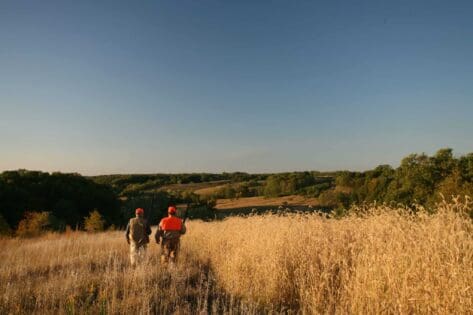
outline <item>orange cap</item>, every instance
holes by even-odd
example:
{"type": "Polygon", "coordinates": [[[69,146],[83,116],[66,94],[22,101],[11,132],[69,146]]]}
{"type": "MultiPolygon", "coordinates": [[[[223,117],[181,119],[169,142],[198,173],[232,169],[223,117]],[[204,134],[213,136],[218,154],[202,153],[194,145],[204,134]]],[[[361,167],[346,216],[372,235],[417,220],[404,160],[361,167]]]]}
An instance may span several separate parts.
{"type": "Polygon", "coordinates": [[[176,214],[176,207],[174,206],[169,206],[168,209],[168,214],[176,214]]]}
{"type": "Polygon", "coordinates": [[[135,211],[136,215],[143,215],[144,214],[144,210],[141,208],[137,208],[135,211]]]}

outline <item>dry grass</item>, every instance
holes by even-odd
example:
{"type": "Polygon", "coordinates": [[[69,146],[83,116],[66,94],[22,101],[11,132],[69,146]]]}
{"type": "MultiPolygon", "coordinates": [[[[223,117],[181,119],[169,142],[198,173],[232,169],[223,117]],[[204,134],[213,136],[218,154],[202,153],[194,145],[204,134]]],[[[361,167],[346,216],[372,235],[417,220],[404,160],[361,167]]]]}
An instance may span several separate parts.
{"type": "Polygon", "coordinates": [[[158,264],[158,247],[153,243],[149,250],[149,261],[134,270],[128,265],[128,250],[121,232],[112,232],[100,234],[71,233],[67,235],[52,235],[30,240],[1,240],[0,265],[0,313],[77,313],[120,313],[124,314],[171,313],[258,313],[277,312],[315,314],[319,313],[388,314],[432,313],[437,314],[471,314],[473,307],[473,221],[462,214],[466,206],[458,204],[440,204],[436,215],[428,215],[422,212],[415,216],[402,209],[391,209],[381,206],[363,209],[364,215],[352,216],[337,220],[313,214],[271,215],[246,218],[231,218],[215,223],[189,222],[189,234],[183,238],[181,261],[174,268],[164,268],[158,264]]]}

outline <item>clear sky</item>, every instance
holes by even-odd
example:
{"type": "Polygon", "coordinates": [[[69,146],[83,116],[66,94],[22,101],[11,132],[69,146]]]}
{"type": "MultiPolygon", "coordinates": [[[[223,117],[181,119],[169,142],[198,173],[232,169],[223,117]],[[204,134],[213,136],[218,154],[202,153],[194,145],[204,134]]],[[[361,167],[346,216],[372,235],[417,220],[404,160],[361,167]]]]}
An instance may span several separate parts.
{"type": "Polygon", "coordinates": [[[367,169],[386,163],[397,166],[401,158],[412,152],[434,153],[438,148],[451,147],[458,155],[473,151],[473,1],[255,1],[15,1],[1,0],[0,5],[0,170],[24,168],[48,171],[78,172],[85,174],[222,171],[241,171],[258,172],[304,170],[367,169]]]}

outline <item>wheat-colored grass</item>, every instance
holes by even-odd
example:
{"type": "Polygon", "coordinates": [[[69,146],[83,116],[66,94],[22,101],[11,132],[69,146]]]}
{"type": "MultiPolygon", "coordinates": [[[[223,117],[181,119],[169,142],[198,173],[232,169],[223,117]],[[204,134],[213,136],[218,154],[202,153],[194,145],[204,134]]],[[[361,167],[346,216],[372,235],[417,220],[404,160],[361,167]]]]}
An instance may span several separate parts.
{"type": "Polygon", "coordinates": [[[148,253],[149,259],[140,267],[133,269],[128,264],[128,249],[121,232],[110,232],[98,234],[72,233],[65,235],[52,234],[36,239],[12,239],[0,241],[0,314],[15,313],[66,313],[70,314],[99,313],[143,314],[194,313],[242,313],[365,314],[471,314],[473,307],[473,221],[463,213],[469,204],[439,204],[436,215],[428,215],[421,211],[414,215],[403,209],[394,209],[381,206],[358,210],[362,215],[333,219],[315,214],[270,215],[245,218],[230,218],[220,222],[207,223],[195,221],[188,224],[189,233],[183,237],[181,258],[176,266],[164,267],[159,264],[157,244],[151,244],[148,253]]]}

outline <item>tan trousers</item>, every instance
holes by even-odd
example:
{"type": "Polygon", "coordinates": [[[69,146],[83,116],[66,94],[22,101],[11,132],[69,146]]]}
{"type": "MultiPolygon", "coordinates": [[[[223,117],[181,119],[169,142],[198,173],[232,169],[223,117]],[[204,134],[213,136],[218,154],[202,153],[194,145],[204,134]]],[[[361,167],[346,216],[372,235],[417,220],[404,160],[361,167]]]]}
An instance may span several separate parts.
{"type": "Polygon", "coordinates": [[[164,263],[171,262],[175,262],[177,259],[177,257],[179,249],[180,240],[181,239],[178,238],[174,239],[164,239],[161,244],[161,262],[164,263]]]}
{"type": "Polygon", "coordinates": [[[132,266],[135,266],[143,261],[146,255],[147,244],[143,244],[141,245],[131,240],[130,245],[130,261],[132,266]]]}

